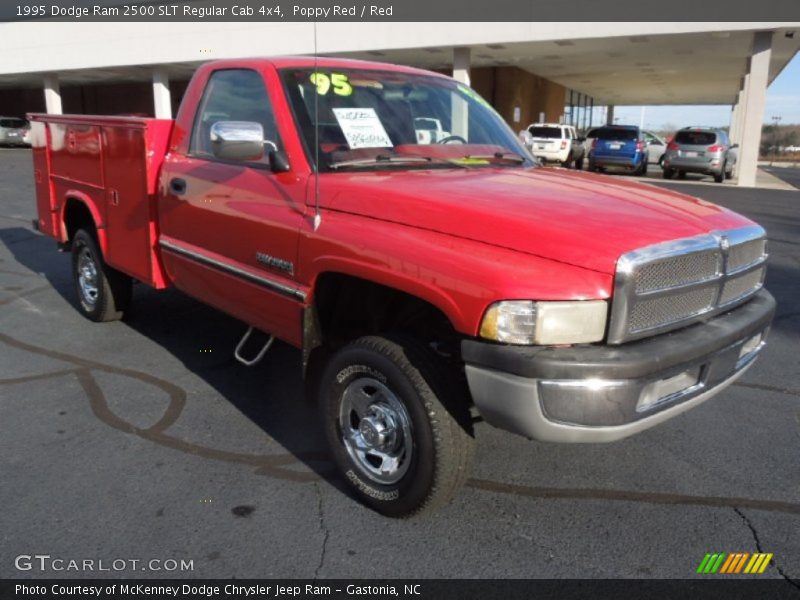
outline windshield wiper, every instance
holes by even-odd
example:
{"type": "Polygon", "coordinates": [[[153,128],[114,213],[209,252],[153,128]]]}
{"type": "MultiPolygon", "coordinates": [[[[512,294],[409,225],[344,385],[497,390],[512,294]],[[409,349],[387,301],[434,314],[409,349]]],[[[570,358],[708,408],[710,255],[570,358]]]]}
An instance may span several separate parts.
{"type": "Polygon", "coordinates": [[[504,160],[522,164],[526,162],[526,159],[522,155],[515,152],[507,151],[499,151],[492,154],[466,155],[462,158],[469,160],[504,160]]]}
{"type": "Polygon", "coordinates": [[[460,167],[462,166],[442,158],[417,155],[396,155],[378,154],[375,157],[334,162],[329,165],[330,169],[334,170],[342,168],[368,166],[375,166],[384,163],[400,164],[419,163],[434,163],[460,167]]]}

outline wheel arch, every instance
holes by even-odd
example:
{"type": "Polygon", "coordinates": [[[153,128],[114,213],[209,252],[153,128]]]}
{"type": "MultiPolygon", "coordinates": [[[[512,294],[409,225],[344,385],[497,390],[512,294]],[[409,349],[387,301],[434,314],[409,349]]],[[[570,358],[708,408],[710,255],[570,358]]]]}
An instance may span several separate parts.
{"type": "Polygon", "coordinates": [[[106,232],[102,216],[92,198],[85,193],[78,190],[68,190],[65,195],[65,199],[61,211],[61,240],[69,246],[78,230],[90,226],[94,233],[101,251],[105,257],[107,248],[106,232]]]}
{"type": "Polygon", "coordinates": [[[466,329],[463,315],[453,300],[440,291],[419,281],[375,270],[368,271],[341,264],[319,271],[314,278],[304,311],[303,320],[303,366],[307,366],[313,351],[324,344],[369,334],[375,334],[397,327],[408,326],[412,329],[424,323],[431,328],[431,332],[461,336],[466,329]]]}

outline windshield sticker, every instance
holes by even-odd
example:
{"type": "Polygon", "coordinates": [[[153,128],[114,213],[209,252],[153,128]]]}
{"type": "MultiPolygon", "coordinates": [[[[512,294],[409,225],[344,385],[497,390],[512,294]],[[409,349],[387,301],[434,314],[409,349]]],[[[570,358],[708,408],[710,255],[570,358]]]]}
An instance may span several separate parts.
{"type": "Polygon", "coordinates": [[[385,129],[373,108],[332,108],[334,114],[350,148],[354,149],[363,148],[392,147],[393,145],[385,129]]]}
{"type": "Polygon", "coordinates": [[[327,95],[332,89],[334,94],[341,96],[350,96],[353,92],[353,88],[348,79],[347,75],[340,73],[331,73],[330,75],[319,72],[315,72],[310,75],[310,82],[315,85],[319,95],[327,95]]]}
{"type": "Polygon", "coordinates": [[[483,105],[487,107],[492,108],[491,104],[482,97],[476,92],[472,89],[466,86],[462,85],[458,85],[458,88],[461,93],[469,97],[483,105]]]}
{"type": "Polygon", "coordinates": [[[450,162],[461,165],[487,165],[491,163],[488,159],[465,156],[464,157],[458,158],[448,159],[450,162]]]}

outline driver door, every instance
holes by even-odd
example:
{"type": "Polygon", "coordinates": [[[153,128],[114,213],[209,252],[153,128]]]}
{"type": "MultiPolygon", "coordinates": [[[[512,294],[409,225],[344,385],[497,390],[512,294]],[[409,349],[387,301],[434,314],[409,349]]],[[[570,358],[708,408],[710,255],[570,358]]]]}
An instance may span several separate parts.
{"type": "Polygon", "coordinates": [[[219,159],[212,152],[210,129],[218,121],[245,121],[259,123],[263,128],[266,141],[282,149],[270,98],[260,73],[248,68],[215,70],[210,76],[195,116],[188,154],[170,159],[165,179],[168,189],[160,209],[162,224],[161,244],[165,265],[176,286],[188,293],[233,315],[258,328],[290,342],[299,342],[301,309],[304,293],[295,278],[299,233],[305,212],[305,199],[293,173],[273,173],[266,155],[262,160],[245,162],[219,159]]]}

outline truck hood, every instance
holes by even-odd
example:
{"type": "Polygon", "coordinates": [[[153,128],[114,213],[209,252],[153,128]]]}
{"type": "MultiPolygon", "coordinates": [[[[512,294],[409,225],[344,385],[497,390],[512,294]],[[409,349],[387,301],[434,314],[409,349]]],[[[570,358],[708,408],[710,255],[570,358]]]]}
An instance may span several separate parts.
{"type": "Polygon", "coordinates": [[[543,168],[484,168],[471,169],[419,170],[384,172],[334,173],[321,176],[321,204],[330,209],[429,230],[523,252],[605,273],[613,273],[618,259],[625,252],[660,242],[751,224],[749,220],[729,210],[690,196],[641,182],[570,170],[543,168]]]}

